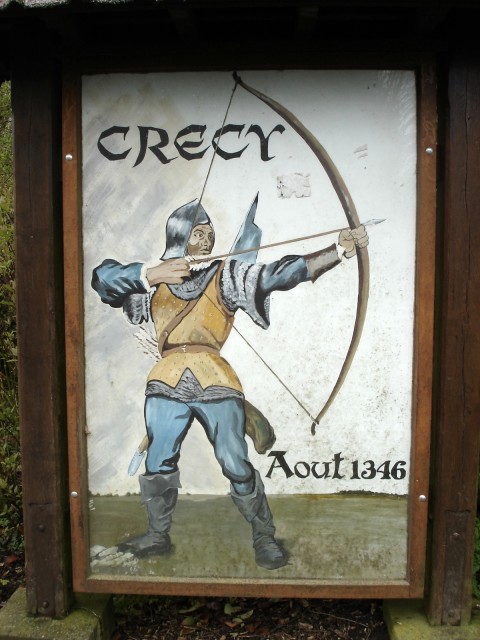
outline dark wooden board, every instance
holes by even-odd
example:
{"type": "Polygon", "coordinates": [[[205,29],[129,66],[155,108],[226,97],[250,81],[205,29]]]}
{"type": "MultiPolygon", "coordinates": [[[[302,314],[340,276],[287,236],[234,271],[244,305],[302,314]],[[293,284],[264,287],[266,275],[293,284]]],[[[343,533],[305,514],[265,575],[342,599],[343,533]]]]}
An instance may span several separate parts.
{"type": "Polygon", "coordinates": [[[438,289],[441,298],[437,323],[438,354],[437,358],[438,384],[435,400],[434,445],[432,559],[428,604],[429,619],[435,624],[465,624],[469,621],[471,606],[473,537],[476,511],[476,498],[480,437],[479,421],[480,409],[480,259],[478,248],[480,237],[480,57],[471,55],[455,58],[448,67],[445,102],[445,164],[444,201],[440,203],[440,211],[444,211],[440,249],[442,264],[438,289]]]}
{"type": "Polygon", "coordinates": [[[52,616],[64,614],[69,605],[70,568],[66,504],[67,475],[66,454],[64,349],[63,291],[62,276],[60,139],[60,76],[49,53],[49,42],[39,34],[21,31],[17,36],[17,54],[12,73],[12,95],[14,123],[17,312],[18,320],[19,399],[25,531],[28,612],[52,616]]]}
{"type": "Polygon", "coordinates": [[[437,151],[437,131],[436,74],[434,61],[425,59],[418,80],[419,107],[417,157],[417,230],[414,363],[412,391],[413,399],[413,420],[409,515],[409,538],[408,542],[409,564],[410,597],[422,597],[424,584],[428,507],[428,497],[431,413],[434,312],[433,297],[435,278],[436,181],[437,151]]]}

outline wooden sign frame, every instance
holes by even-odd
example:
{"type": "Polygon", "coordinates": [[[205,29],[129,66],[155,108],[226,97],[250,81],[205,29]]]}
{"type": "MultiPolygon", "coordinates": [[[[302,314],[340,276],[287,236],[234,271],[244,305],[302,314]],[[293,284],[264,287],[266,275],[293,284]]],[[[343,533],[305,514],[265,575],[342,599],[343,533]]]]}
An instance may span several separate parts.
{"type": "MultiPolygon", "coordinates": [[[[90,572],[89,515],[87,476],[87,428],[85,412],[83,301],[81,202],[82,198],[81,103],[81,71],[68,71],[64,77],[63,110],[63,178],[66,356],[69,474],[74,590],[82,592],[129,593],[182,595],[198,594],[285,597],[306,597],[417,598],[423,595],[427,528],[432,389],[435,252],[437,133],[436,88],[434,68],[429,61],[418,60],[410,64],[399,63],[397,67],[415,70],[417,80],[417,235],[413,388],[412,447],[411,453],[407,553],[407,574],[404,580],[354,583],[346,578],[328,582],[324,580],[216,579],[187,578],[171,579],[94,574],[90,572]]],[[[366,68],[378,68],[378,62],[366,68]]]]}

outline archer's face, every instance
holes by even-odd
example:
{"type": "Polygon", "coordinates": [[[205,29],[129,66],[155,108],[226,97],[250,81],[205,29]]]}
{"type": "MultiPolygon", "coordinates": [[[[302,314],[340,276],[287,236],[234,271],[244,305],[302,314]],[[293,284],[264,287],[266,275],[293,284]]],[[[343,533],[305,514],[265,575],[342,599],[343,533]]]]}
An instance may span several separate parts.
{"type": "Polygon", "coordinates": [[[208,224],[202,224],[194,227],[191,233],[187,246],[188,254],[193,257],[200,256],[205,256],[210,254],[213,248],[215,239],[213,228],[208,224]]]}

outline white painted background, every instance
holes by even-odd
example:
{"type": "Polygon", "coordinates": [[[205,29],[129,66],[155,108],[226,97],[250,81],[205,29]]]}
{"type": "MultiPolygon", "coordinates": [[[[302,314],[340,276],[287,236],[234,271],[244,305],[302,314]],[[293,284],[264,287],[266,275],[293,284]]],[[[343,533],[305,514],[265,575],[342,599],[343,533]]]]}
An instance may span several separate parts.
{"type": "MultiPolygon", "coordinates": [[[[265,482],[268,493],[329,493],[361,490],[399,494],[408,493],[408,480],[350,480],[352,460],[409,461],[411,437],[411,404],[416,204],[416,103],[414,73],[402,71],[307,71],[244,72],[243,79],[287,107],[317,137],[335,162],[351,193],[362,221],[372,218],[388,218],[382,225],[369,228],[371,275],[369,308],[362,339],[347,380],[313,437],[310,432],[310,419],[234,330],[222,352],[240,376],[247,398],[266,414],[277,431],[276,449],[285,451],[288,464],[328,460],[341,451],[346,476],[343,480],[288,479],[277,469],[265,482]]],[[[141,165],[133,167],[138,151],[137,125],[167,128],[172,144],[162,150],[170,157],[178,155],[172,143],[178,130],[190,124],[207,124],[206,142],[221,125],[234,83],[230,73],[168,73],[160,74],[87,76],[83,78],[83,233],[85,292],[85,331],[89,482],[92,493],[121,494],[138,491],[138,479],[127,475],[128,462],[144,434],[143,413],[145,379],[153,361],[142,353],[133,334],[138,330],[125,322],[122,312],[103,304],[90,286],[92,268],[108,257],[124,262],[155,259],[163,253],[165,221],[173,210],[200,195],[212,155],[211,146],[202,160],[187,161],[179,157],[165,166],[149,151],[141,165]],[[101,132],[114,125],[130,126],[127,142],[133,149],[125,161],[110,162],[98,152],[97,141],[101,132]]],[[[238,124],[259,124],[267,134],[276,124],[285,124],[284,134],[273,133],[269,143],[274,160],[261,162],[257,135],[241,136],[235,148],[249,144],[241,158],[228,161],[216,157],[202,202],[214,223],[217,241],[214,252],[228,251],[255,194],[260,192],[256,221],[261,227],[265,244],[346,225],[343,212],[324,171],[305,143],[268,106],[238,87],[226,122],[238,124]],[[282,199],[277,195],[277,176],[297,173],[310,175],[311,197],[282,199]]],[[[315,284],[305,283],[290,292],[272,294],[270,330],[262,330],[240,311],[234,324],[314,416],[329,396],[346,354],[354,324],[358,282],[356,257],[320,278],[315,284]]],[[[184,492],[226,494],[229,482],[221,475],[201,426],[194,424],[184,443],[180,465],[184,492]]],[[[336,241],[334,236],[260,252],[259,261],[268,262],[287,254],[308,253],[336,241]]],[[[264,478],[273,458],[256,455],[250,442],[251,459],[264,478]]]]}

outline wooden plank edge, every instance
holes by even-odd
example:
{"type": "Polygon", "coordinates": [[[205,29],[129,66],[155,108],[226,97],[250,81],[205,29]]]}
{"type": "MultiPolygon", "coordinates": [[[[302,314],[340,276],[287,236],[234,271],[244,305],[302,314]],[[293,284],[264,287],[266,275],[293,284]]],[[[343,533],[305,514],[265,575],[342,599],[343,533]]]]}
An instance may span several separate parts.
{"type": "Polygon", "coordinates": [[[418,82],[419,99],[418,118],[418,137],[417,234],[415,300],[415,328],[413,390],[413,417],[408,539],[409,577],[411,588],[411,597],[422,596],[425,577],[428,513],[432,406],[435,267],[435,244],[437,144],[437,130],[438,122],[436,100],[436,73],[433,59],[426,57],[420,68],[418,82]]]}
{"type": "Polygon", "coordinates": [[[77,590],[85,582],[89,557],[87,445],[86,436],[84,364],[82,243],[81,213],[81,77],[71,69],[64,71],[62,108],[63,202],[64,228],[65,316],[66,370],[68,447],[70,507],[70,519],[72,539],[72,556],[74,579],[74,585],[77,590]]]}

